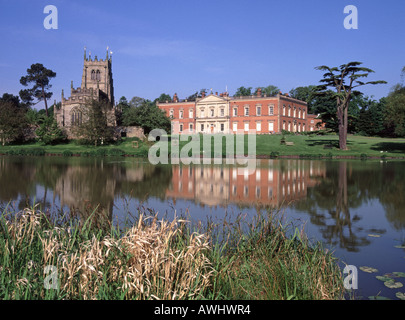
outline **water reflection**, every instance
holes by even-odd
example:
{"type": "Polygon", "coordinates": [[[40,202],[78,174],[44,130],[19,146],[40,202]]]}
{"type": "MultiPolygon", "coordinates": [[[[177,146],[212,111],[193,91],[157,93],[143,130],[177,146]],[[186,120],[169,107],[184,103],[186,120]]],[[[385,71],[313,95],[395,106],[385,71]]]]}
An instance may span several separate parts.
{"type": "Polygon", "coordinates": [[[207,166],[197,165],[152,166],[147,161],[115,159],[41,157],[35,158],[0,157],[0,197],[3,207],[10,201],[15,208],[21,209],[35,202],[40,204],[44,208],[52,207],[67,208],[72,212],[81,215],[88,215],[97,204],[111,220],[118,201],[123,198],[136,199],[140,201],[147,200],[153,205],[154,200],[175,202],[181,199],[195,206],[192,210],[204,212],[205,207],[222,209],[234,205],[240,210],[276,208],[287,206],[309,216],[310,223],[316,226],[324,241],[352,252],[371,243],[367,233],[385,234],[387,230],[376,223],[371,227],[363,221],[369,219],[363,209],[369,201],[377,200],[384,209],[381,213],[395,230],[403,230],[405,226],[405,198],[401,196],[405,190],[405,173],[403,162],[383,162],[292,160],[264,160],[258,161],[255,173],[250,175],[246,172],[239,174],[236,167],[216,165],[207,166]]]}
{"type": "Polygon", "coordinates": [[[172,166],[172,180],[166,193],[167,198],[177,199],[179,198],[191,200],[200,205],[217,206],[226,207],[231,204],[236,204],[240,207],[252,207],[277,208],[299,199],[305,199],[307,192],[307,188],[316,185],[325,173],[325,162],[306,162],[295,160],[286,160],[282,161],[271,160],[267,161],[259,161],[258,166],[253,174],[249,174],[249,169],[243,169],[242,174],[238,173],[238,168],[226,166],[206,166],[202,165],[186,166],[172,166]]]}

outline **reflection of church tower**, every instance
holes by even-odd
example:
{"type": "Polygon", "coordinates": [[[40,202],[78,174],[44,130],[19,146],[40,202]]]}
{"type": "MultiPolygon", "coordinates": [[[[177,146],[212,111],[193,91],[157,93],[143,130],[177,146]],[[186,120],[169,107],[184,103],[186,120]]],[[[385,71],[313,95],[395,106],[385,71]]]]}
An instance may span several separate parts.
{"type": "Polygon", "coordinates": [[[84,105],[90,104],[92,100],[103,101],[109,104],[111,108],[109,111],[109,118],[114,120],[109,125],[115,126],[114,93],[112,73],[112,53],[108,53],[108,47],[105,59],[99,59],[96,55],[93,60],[90,53],[88,57],[85,48],[84,55],[84,62],[81,85],[80,87],[74,88],[72,80],[71,85],[70,97],[66,98],[62,89],[61,108],[54,108],[54,114],[59,127],[65,128],[69,138],[73,138],[71,128],[76,125],[81,125],[85,119],[83,119],[83,113],[81,109],[84,105]]]}

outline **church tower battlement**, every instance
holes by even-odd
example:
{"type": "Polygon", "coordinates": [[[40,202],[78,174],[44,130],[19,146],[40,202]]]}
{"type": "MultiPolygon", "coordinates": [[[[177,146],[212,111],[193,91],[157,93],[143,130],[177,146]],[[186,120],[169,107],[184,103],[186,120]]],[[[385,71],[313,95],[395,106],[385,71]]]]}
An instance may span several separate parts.
{"type": "Polygon", "coordinates": [[[106,59],[98,59],[96,55],[93,60],[91,57],[91,52],[87,58],[86,49],[85,47],[84,54],[84,62],[82,78],[81,87],[83,89],[88,89],[93,88],[93,90],[101,90],[106,96],[112,105],[114,105],[114,93],[112,71],[112,53],[109,54],[107,46],[106,59]]]}
{"type": "Polygon", "coordinates": [[[114,92],[112,70],[112,52],[109,53],[107,46],[106,59],[98,59],[96,55],[92,60],[91,53],[87,56],[85,47],[84,52],[84,61],[81,86],[77,88],[73,88],[73,80],[71,83],[70,97],[66,98],[62,88],[61,103],[61,107],[54,110],[54,114],[59,127],[65,128],[69,136],[71,136],[71,128],[76,125],[80,125],[83,122],[81,108],[82,106],[89,103],[93,100],[107,102],[111,107],[111,113],[114,118],[115,109],[114,92]]]}

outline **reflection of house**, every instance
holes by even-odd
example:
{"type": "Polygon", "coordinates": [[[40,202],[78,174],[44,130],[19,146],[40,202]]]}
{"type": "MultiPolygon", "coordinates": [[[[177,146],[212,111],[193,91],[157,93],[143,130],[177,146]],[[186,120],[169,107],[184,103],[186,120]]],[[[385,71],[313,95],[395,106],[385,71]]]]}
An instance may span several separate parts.
{"type": "Polygon", "coordinates": [[[207,96],[203,95],[195,101],[179,101],[176,93],[172,101],[164,103],[158,103],[159,108],[165,111],[167,116],[172,119],[172,133],[226,133],[247,132],[254,129],[258,134],[263,133],[278,133],[284,130],[292,132],[311,131],[319,129],[316,125],[320,120],[313,115],[308,115],[307,103],[293,98],[281,93],[276,96],[268,97],[259,90],[256,96],[230,97],[227,93],[219,94],[211,94],[207,96]]]}
{"type": "Polygon", "coordinates": [[[269,166],[263,167],[257,167],[254,174],[249,175],[247,170],[240,174],[236,167],[222,166],[205,166],[201,165],[189,166],[173,166],[172,172],[173,176],[171,186],[167,191],[166,196],[172,198],[177,198],[194,200],[198,203],[213,206],[225,206],[231,203],[246,205],[260,205],[272,207],[278,207],[291,201],[302,199],[307,195],[307,187],[313,186],[317,183],[315,177],[320,176],[324,176],[325,172],[324,163],[311,161],[307,162],[295,160],[283,160],[284,166],[279,168],[277,160],[269,160],[269,166]]]}

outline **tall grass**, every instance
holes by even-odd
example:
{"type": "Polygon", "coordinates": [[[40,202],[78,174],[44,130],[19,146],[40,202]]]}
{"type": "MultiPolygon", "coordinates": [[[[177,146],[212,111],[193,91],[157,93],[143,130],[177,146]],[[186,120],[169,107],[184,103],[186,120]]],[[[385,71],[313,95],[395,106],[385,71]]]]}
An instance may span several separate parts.
{"type": "Polygon", "coordinates": [[[140,212],[130,226],[117,226],[106,223],[101,226],[93,222],[99,219],[96,209],[85,221],[57,219],[33,208],[15,213],[4,211],[0,220],[0,299],[341,299],[343,294],[343,280],[335,259],[318,244],[312,246],[301,231],[288,236],[288,229],[274,215],[258,216],[252,220],[241,217],[232,222],[227,221],[217,222],[209,221],[205,224],[193,224],[180,218],[158,220],[157,215],[140,212]],[[47,289],[44,284],[49,282],[50,274],[46,272],[45,266],[54,266],[57,272],[52,281],[53,289],[47,289]]]}

